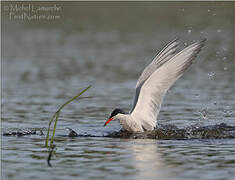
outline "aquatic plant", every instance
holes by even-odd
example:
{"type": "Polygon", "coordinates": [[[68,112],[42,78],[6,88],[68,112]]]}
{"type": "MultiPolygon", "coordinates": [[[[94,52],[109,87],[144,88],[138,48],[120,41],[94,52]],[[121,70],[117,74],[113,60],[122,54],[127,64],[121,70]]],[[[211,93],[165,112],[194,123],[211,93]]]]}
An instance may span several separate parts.
{"type": "Polygon", "coordinates": [[[57,124],[61,110],[67,105],[76,99],[78,98],[82,99],[81,98],[80,96],[88,90],[91,86],[91,85],[81,91],[75,96],[70,99],[60,106],[56,112],[54,114],[50,120],[48,126],[47,135],[45,141],[45,147],[49,149],[50,147],[53,151],[54,147],[53,142],[54,140],[55,132],[57,124]],[[51,125],[53,121],[54,121],[54,124],[53,133],[50,140],[50,146],[48,147],[49,136],[50,132],[51,125]],[[55,122],[54,120],[55,119],[55,122]]]}

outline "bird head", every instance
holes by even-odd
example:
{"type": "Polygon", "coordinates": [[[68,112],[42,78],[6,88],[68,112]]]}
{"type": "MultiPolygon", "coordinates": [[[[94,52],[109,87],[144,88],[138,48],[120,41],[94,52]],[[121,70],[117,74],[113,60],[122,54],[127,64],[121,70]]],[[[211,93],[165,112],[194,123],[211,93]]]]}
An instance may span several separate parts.
{"type": "Polygon", "coordinates": [[[115,120],[115,117],[119,114],[125,114],[125,112],[121,109],[116,108],[116,109],[113,110],[109,118],[105,123],[104,126],[106,126],[110,121],[115,120]]]}

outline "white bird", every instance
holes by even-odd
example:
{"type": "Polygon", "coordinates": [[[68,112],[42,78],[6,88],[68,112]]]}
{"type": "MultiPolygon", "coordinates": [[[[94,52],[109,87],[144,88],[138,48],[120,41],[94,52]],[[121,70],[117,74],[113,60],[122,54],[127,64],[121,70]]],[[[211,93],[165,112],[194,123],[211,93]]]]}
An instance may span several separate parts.
{"type": "Polygon", "coordinates": [[[105,127],[111,120],[119,120],[121,126],[123,130],[133,132],[141,132],[154,130],[155,127],[156,129],[157,119],[160,110],[162,101],[167,91],[175,82],[179,78],[180,78],[192,63],[203,46],[206,39],[201,40],[196,42],[185,48],[181,51],[177,53],[176,51],[179,44],[178,39],[175,39],[163,48],[156,56],[153,60],[144,70],[138,80],[136,86],[136,91],[133,106],[128,115],[120,109],[115,109],[111,114],[109,118],[104,125],[105,127]]]}

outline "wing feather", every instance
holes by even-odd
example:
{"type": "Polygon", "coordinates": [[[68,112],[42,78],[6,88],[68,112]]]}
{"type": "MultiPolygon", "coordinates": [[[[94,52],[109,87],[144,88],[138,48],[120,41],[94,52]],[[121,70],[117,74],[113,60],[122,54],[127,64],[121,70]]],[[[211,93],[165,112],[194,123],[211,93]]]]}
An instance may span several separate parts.
{"type": "Polygon", "coordinates": [[[143,127],[146,129],[153,127],[156,127],[156,120],[161,106],[162,100],[164,96],[167,91],[174,83],[179,77],[181,77],[186,70],[192,63],[203,46],[205,41],[205,39],[194,43],[181,51],[177,54],[172,57],[157,69],[152,74],[143,84],[139,90],[139,93],[137,101],[131,114],[137,119],[142,120],[143,127]]]}
{"type": "Polygon", "coordinates": [[[136,88],[140,86],[155,70],[167,61],[174,56],[179,44],[178,39],[179,38],[176,38],[165,46],[154,58],[150,64],[146,67],[140,76],[137,82],[136,87],[136,88]]]}
{"type": "Polygon", "coordinates": [[[137,101],[141,87],[145,81],[149,78],[151,74],[163,64],[173,57],[176,53],[177,47],[178,49],[179,41],[178,43],[178,38],[176,38],[165,46],[155,57],[152,61],[144,70],[140,76],[137,82],[136,87],[136,91],[133,106],[130,112],[134,109],[137,102],[137,101]]]}

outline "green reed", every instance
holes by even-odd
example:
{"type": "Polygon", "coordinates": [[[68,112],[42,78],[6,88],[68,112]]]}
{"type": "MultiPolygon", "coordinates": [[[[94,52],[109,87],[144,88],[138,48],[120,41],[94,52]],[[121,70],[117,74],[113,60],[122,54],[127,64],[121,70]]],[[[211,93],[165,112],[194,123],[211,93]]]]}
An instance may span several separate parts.
{"type": "Polygon", "coordinates": [[[80,96],[88,90],[91,86],[91,85],[89,86],[78,93],[77,95],[70,99],[59,107],[59,108],[54,114],[50,120],[48,126],[47,135],[45,140],[45,144],[46,148],[49,148],[48,145],[50,130],[52,122],[54,121],[54,125],[53,132],[52,136],[50,140],[50,148],[53,147],[53,144],[55,133],[56,128],[60,113],[63,108],[67,105],[73,101],[78,98],[81,99],[81,97],[80,96]],[[55,122],[54,120],[55,118],[55,122]]]}

